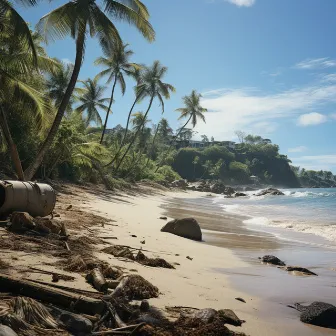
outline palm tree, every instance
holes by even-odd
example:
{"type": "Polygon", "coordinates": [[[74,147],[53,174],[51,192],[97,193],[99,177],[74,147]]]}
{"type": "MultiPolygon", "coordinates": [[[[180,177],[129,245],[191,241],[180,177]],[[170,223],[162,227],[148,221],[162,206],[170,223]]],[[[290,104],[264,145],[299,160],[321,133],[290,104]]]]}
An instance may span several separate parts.
{"type": "Polygon", "coordinates": [[[128,48],[128,44],[124,44],[113,48],[105,50],[105,57],[100,57],[95,61],[95,65],[99,65],[104,66],[105,69],[97,75],[99,79],[103,77],[108,76],[107,83],[113,82],[111,95],[110,102],[106,116],[100,142],[101,143],[103,142],[109,116],[113,102],[115,89],[117,83],[119,84],[121,89],[122,95],[124,95],[126,90],[126,83],[123,75],[130,75],[134,69],[141,68],[138,64],[129,62],[129,58],[133,55],[133,51],[128,48]]]}
{"type": "MultiPolygon", "coordinates": [[[[48,76],[46,85],[48,90],[49,96],[53,101],[56,108],[59,107],[65,93],[67,87],[70,81],[71,76],[73,69],[73,65],[68,63],[59,62],[60,66],[59,69],[48,76]]],[[[73,97],[71,97],[67,106],[67,112],[71,112],[73,101],[74,103],[73,97]]]]}
{"type": "MultiPolygon", "coordinates": [[[[189,96],[184,96],[182,99],[184,103],[185,107],[176,109],[176,111],[181,113],[179,120],[184,118],[188,118],[186,123],[181,127],[175,136],[167,152],[168,154],[175,141],[184,130],[187,125],[191,121],[193,129],[196,126],[198,119],[201,119],[204,123],[205,121],[204,113],[207,112],[207,109],[202,107],[200,103],[201,95],[194,90],[189,96]]],[[[162,160],[157,167],[156,171],[158,170],[162,163],[162,160]]]]}
{"type": "MultiPolygon", "coordinates": [[[[135,89],[136,95],[138,101],[142,100],[147,97],[150,98],[148,107],[146,111],[144,116],[144,120],[146,120],[155,98],[158,99],[162,108],[162,114],[164,111],[164,99],[170,99],[170,93],[175,92],[175,88],[171,84],[165,83],[162,80],[164,76],[167,72],[168,68],[161,65],[159,61],[154,61],[153,65],[149,67],[145,67],[140,73],[138,83],[135,89]]],[[[117,165],[115,170],[117,172],[123,160],[134,143],[140,131],[140,128],[135,134],[132,139],[122,157],[117,165]]]]}
{"type": "Polygon", "coordinates": [[[105,87],[98,84],[98,80],[96,77],[94,80],[88,79],[85,81],[79,81],[85,86],[82,88],[75,88],[76,95],[76,99],[80,104],[75,110],[76,113],[82,114],[86,111],[86,126],[89,126],[90,122],[94,122],[96,125],[101,126],[102,122],[98,109],[99,108],[107,112],[108,108],[105,103],[109,102],[109,98],[102,98],[104,93],[105,87]]]}
{"type": "Polygon", "coordinates": [[[0,125],[3,137],[7,144],[18,177],[21,181],[25,179],[18,151],[12,137],[8,124],[7,118],[9,111],[18,106],[31,114],[34,118],[37,125],[41,127],[46,119],[47,112],[51,112],[51,107],[40,92],[44,92],[42,73],[55,70],[57,63],[46,56],[44,49],[39,44],[40,40],[38,34],[31,34],[27,25],[26,28],[15,10],[8,5],[2,0],[0,0],[0,19],[3,18],[0,22],[0,125]],[[28,28],[28,32],[24,29],[28,28]]]}
{"type": "Polygon", "coordinates": [[[50,147],[56,135],[71,97],[76,84],[84,57],[86,37],[88,33],[92,37],[97,36],[103,49],[109,44],[116,46],[121,45],[121,39],[114,23],[108,18],[125,21],[137,27],[144,37],[150,41],[154,40],[155,33],[152,27],[148,21],[149,15],[147,8],[140,0],[103,0],[104,8],[102,11],[95,0],[78,0],[68,2],[49,13],[42,18],[37,26],[39,31],[43,33],[46,38],[63,38],[70,35],[76,42],[76,55],[73,70],[70,81],[58,109],[56,116],[47,136],[40,149],[33,163],[28,168],[25,173],[28,179],[31,179],[40,165],[46,153],[50,147]]]}

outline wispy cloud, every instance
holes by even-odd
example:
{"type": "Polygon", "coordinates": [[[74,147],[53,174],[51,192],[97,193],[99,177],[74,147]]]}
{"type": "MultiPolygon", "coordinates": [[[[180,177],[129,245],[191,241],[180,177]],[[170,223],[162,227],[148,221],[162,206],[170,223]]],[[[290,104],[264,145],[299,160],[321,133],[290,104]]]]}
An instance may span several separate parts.
{"type": "Polygon", "coordinates": [[[332,67],[336,67],[336,60],[335,60],[328,58],[317,58],[315,59],[307,59],[300,62],[295,65],[295,68],[304,70],[317,69],[323,69],[332,67]]]}
{"type": "Polygon", "coordinates": [[[212,135],[219,140],[231,139],[235,138],[234,131],[239,129],[249,132],[258,133],[262,135],[275,129],[280,118],[290,118],[295,119],[301,114],[309,114],[312,110],[316,110],[320,109],[322,105],[336,101],[336,85],[325,84],[284,91],[276,94],[265,94],[253,88],[231,89],[220,89],[209,91],[203,93],[202,105],[208,109],[206,117],[206,124],[200,122],[195,129],[202,134],[212,135]],[[268,128],[265,127],[267,121],[268,128]]]}
{"type": "Polygon", "coordinates": [[[226,1],[237,6],[242,7],[250,7],[254,5],[256,1],[257,0],[224,0],[226,1]]]}
{"type": "Polygon", "coordinates": [[[298,153],[303,152],[307,150],[307,147],[305,146],[296,146],[298,147],[289,148],[288,151],[290,153],[298,153]]]}
{"type": "Polygon", "coordinates": [[[292,161],[295,166],[300,166],[306,168],[304,169],[319,170],[329,170],[334,172],[335,174],[336,168],[336,154],[330,154],[326,155],[321,155],[303,156],[295,158],[291,158],[292,161]]]}
{"type": "Polygon", "coordinates": [[[336,82],[336,74],[326,74],[322,76],[321,80],[324,82],[336,82]]]}
{"type": "Polygon", "coordinates": [[[327,116],[324,115],[316,112],[311,112],[313,113],[302,114],[304,115],[299,116],[298,121],[299,122],[297,122],[299,126],[307,126],[318,125],[324,123],[328,120],[327,116]]]}

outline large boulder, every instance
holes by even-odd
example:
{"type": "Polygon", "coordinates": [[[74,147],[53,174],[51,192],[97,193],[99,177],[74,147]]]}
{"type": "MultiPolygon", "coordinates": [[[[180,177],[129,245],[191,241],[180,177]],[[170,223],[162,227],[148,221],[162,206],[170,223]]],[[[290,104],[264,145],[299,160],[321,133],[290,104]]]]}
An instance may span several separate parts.
{"type": "Polygon", "coordinates": [[[306,323],[322,327],[336,329],[336,307],[330,304],[322,302],[314,302],[308,306],[304,306],[300,304],[296,304],[296,308],[301,311],[300,320],[304,323],[306,323]]]}
{"type": "Polygon", "coordinates": [[[169,222],[161,229],[161,232],[167,232],[186,238],[198,241],[202,241],[202,232],[200,227],[197,221],[193,218],[184,218],[182,219],[176,219],[169,222]]]}
{"type": "Polygon", "coordinates": [[[262,260],[262,262],[279,266],[284,266],[286,265],[283,261],[276,257],[272,255],[266,255],[261,258],[258,258],[262,260]]]}
{"type": "Polygon", "coordinates": [[[233,196],[231,195],[235,194],[235,190],[231,187],[226,187],[224,193],[224,194],[228,196],[233,196]]]}
{"type": "Polygon", "coordinates": [[[284,193],[277,189],[273,188],[267,188],[269,189],[265,189],[254,195],[256,195],[256,196],[273,195],[284,195],[284,193]]]}
{"type": "Polygon", "coordinates": [[[242,192],[236,192],[234,195],[234,197],[245,197],[248,195],[242,192]]]}

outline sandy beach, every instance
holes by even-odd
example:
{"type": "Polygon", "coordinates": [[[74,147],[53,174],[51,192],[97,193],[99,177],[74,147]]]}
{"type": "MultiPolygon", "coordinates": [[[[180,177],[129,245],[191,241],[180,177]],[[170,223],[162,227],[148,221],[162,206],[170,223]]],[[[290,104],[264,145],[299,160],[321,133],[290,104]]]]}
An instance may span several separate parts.
{"type": "MultiPolygon", "coordinates": [[[[240,216],[216,212],[207,206],[208,200],[203,193],[159,190],[146,186],[137,191],[111,192],[92,187],[65,186],[58,194],[57,212],[62,220],[72,221],[73,225],[68,228],[71,235],[85,234],[93,238],[102,238],[110,243],[130,246],[144,250],[147,256],[160,257],[175,265],[176,269],[152,268],[102,253],[98,244],[93,251],[95,256],[113,265],[121,267],[129,272],[139,274],[159,288],[160,294],[158,298],[150,299],[150,304],[165,310],[166,307],[183,306],[199,308],[231,309],[245,322],[242,327],[229,327],[233,330],[244,332],[249,335],[336,335],[336,331],[309,326],[300,322],[298,312],[286,306],[296,302],[309,303],[317,298],[313,295],[318,293],[320,300],[335,304],[334,288],[329,285],[330,278],[321,276],[312,278],[296,277],[274,267],[260,264],[257,257],[274,251],[279,252],[281,256],[300,251],[300,246],[280,241],[269,233],[254,232],[243,227],[240,216]],[[167,219],[192,216],[198,220],[204,232],[204,242],[197,242],[159,231],[166,222],[158,217],[166,214],[167,219]],[[73,205],[70,210],[64,211],[69,205],[73,205]],[[246,303],[236,300],[243,297],[246,303]],[[90,222],[95,226],[87,227],[90,222]],[[112,223],[107,224],[104,218],[112,223]]],[[[12,266],[22,277],[22,269],[28,265],[54,271],[57,258],[42,254],[32,255],[14,251],[6,252],[7,259],[11,258],[12,266]]],[[[81,275],[73,273],[77,281],[65,285],[88,290],[92,288],[81,275]]],[[[46,275],[25,271],[25,277],[30,279],[51,281],[46,275]]],[[[62,271],[60,264],[57,269],[62,271]]]]}
{"type": "MultiPolygon", "coordinates": [[[[251,232],[242,227],[240,218],[227,214],[219,216],[215,213],[209,214],[199,205],[197,209],[188,207],[188,202],[206,195],[194,192],[161,192],[153,191],[153,194],[131,196],[123,194],[109,197],[88,197],[86,206],[89,210],[115,220],[118,226],[105,230],[104,234],[111,233],[118,237],[118,244],[130,245],[154,251],[153,255],[164,257],[170,262],[176,262],[180,264],[175,270],[154,269],[136,265],[131,265],[143,276],[159,287],[161,294],[159,298],[151,300],[152,304],[164,309],[167,306],[190,306],[198,308],[229,308],[235,311],[240,318],[247,321],[242,328],[235,328],[251,335],[315,335],[336,334],[336,332],[302,324],[296,311],[287,307],[296,297],[290,298],[297,288],[304,288],[301,294],[309,300],[309,288],[313,279],[292,276],[275,268],[261,265],[256,257],[275,250],[285,249],[286,243],[278,241],[274,235],[251,232]],[[204,238],[208,243],[199,243],[159,231],[166,221],[158,219],[162,214],[169,215],[168,219],[193,216],[197,219],[205,233],[204,238]],[[218,235],[213,230],[220,226],[226,241],[218,243],[218,235]],[[287,293],[282,302],[278,300],[287,289],[287,293]],[[245,299],[246,304],[236,300],[237,296],[245,299]],[[145,246],[139,243],[145,239],[145,246]],[[268,294],[260,296],[260,291],[268,294]],[[191,256],[192,262],[185,257],[191,256]],[[272,296],[278,298],[272,301],[272,296]],[[137,235],[136,239],[130,235],[137,235]]],[[[330,297],[330,288],[320,293],[321,300],[330,297]]],[[[125,266],[121,261],[112,260],[118,264],[125,266]]],[[[202,205],[206,203],[203,197],[202,205]]]]}

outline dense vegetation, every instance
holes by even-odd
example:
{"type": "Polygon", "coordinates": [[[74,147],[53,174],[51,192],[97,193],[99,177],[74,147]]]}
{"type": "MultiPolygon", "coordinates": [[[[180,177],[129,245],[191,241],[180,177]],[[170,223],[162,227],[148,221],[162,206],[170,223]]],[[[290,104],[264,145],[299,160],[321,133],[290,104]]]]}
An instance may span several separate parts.
{"type": "MultiPolygon", "coordinates": [[[[183,98],[183,107],[177,109],[184,125],[174,132],[165,117],[156,125],[151,124],[150,118],[154,104],[160,104],[164,114],[165,102],[175,90],[173,85],[164,81],[168,69],[157,61],[148,66],[132,62],[133,52],[128,44],[124,44],[115,26],[115,21],[125,21],[132,25],[150,42],[154,40],[155,34],[149,22],[149,13],[140,0],[104,0],[103,7],[94,0],[69,2],[43,16],[33,32],[8,0],[0,0],[0,176],[25,180],[36,178],[60,178],[76,181],[104,182],[109,188],[116,183],[146,179],[162,182],[169,182],[181,177],[193,180],[200,178],[219,179],[231,184],[260,182],[285,186],[326,186],[335,184],[335,177],[329,172],[304,171],[291,166],[287,157],[280,154],[278,146],[258,136],[245,136],[243,132],[236,132],[241,141],[233,150],[203,135],[204,149],[189,148],[189,141],[193,134],[193,129],[199,121],[204,122],[206,109],[201,106],[201,95],[194,91],[183,98]],[[65,64],[47,55],[43,43],[68,36],[72,38],[76,47],[75,64],[65,64]],[[80,71],[85,58],[85,42],[89,37],[98,39],[101,47],[101,56],[94,62],[98,72],[95,78],[80,78],[80,71]],[[116,89],[123,94],[128,90],[134,90],[134,99],[129,104],[129,111],[125,111],[126,123],[107,130],[108,120],[112,118],[116,89]],[[144,112],[137,111],[139,102],[148,104],[144,112]],[[133,88],[126,87],[126,77],[134,81],[133,88]],[[257,177],[251,180],[251,174],[257,177]]],[[[37,6],[36,0],[19,0],[23,5],[37,6]]]]}

